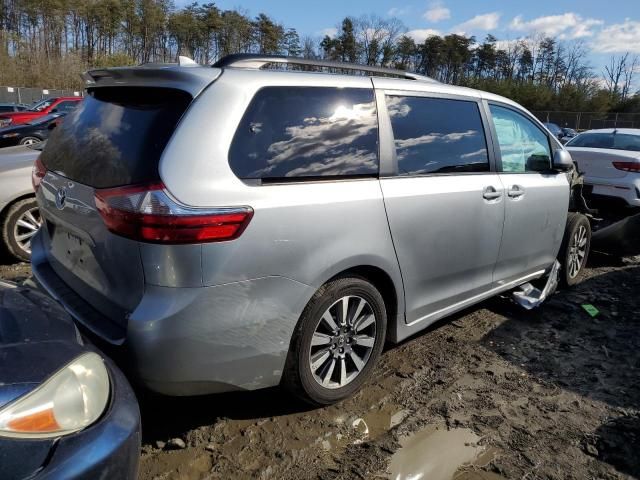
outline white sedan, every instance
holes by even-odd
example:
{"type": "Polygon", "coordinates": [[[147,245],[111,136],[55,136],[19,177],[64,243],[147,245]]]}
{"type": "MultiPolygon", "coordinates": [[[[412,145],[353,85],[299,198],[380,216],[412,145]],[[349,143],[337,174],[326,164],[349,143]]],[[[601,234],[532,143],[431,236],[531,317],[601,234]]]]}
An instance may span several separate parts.
{"type": "Polygon", "coordinates": [[[581,133],[566,144],[579,171],[584,173],[584,182],[586,186],[593,186],[592,195],[620,199],[630,206],[635,207],[640,207],[640,129],[620,129],[603,129],[591,130],[581,133]]]}

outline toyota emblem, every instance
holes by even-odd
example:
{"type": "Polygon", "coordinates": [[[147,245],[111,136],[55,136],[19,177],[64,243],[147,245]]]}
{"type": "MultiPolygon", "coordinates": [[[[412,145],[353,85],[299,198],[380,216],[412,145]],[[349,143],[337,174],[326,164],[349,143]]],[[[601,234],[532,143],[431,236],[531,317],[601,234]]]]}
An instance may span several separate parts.
{"type": "Polygon", "coordinates": [[[55,204],[58,209],[61,210],[65,207],[66,197],[67,193],[65,187],[60,187],[62,188],[59,188],[56,194],[55,204]]]}

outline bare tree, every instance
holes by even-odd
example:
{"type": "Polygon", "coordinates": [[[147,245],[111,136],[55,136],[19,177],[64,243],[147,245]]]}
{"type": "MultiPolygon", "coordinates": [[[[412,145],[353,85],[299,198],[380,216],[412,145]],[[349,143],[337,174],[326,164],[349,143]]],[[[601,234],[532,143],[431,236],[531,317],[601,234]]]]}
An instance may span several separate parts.
{"type": "Polygon", "coordinates": [[[623,56],[611,56],[609,64],[605,68],[603,73],[606,87],[612,96],[620,99],[625,100],[629,94],[635,71],[638,66],[639,60],[638,56],[630,57],[630,53],[626,52],[623,56]]]}
{"type": "Polygon", "coordinates": [[[628,64],[626,69],[625,69],[622,89],[621,92],[621,96],[623,101],[627,99],[629,95],[632,85],[634,74],[640,66],[640,56],[635,55],[628,64]]]}

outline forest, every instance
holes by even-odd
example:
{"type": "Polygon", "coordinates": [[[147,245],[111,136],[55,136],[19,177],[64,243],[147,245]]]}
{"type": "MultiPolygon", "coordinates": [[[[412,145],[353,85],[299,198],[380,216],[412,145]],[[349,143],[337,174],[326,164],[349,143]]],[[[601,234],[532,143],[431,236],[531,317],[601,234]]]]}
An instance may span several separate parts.
{"type": "Polygon", "coordinates": [[[509,97],[533,110],[612,112],[640,112],[640,95],[633,90],[634,74],[640,65],[640,59],[629,54],[614,55],[602,71],[597,71],[588,61],[588,45],[583,42],[568,42],[546,36],[505,41],[489,35],[482,39],[461,35],[430,36],[420,42],[407,35],[407,27],[399,19],[369,15],[336,19],[336,35],[320,37],[301,35],[294,26],[283,24],[263,12],[253,16],[240,9],[224,10],[211,3],[194,3],[178,9],[171,0],[0,0],[0,85],[30,86],[60,88],[82,88],[80,73],[90,68],[176,61],[178,55],[187,55],[202,64],[209,64],[229,53],[245,52],[321,58],[413,70],[444,82],[488,90],[509,97]]]}

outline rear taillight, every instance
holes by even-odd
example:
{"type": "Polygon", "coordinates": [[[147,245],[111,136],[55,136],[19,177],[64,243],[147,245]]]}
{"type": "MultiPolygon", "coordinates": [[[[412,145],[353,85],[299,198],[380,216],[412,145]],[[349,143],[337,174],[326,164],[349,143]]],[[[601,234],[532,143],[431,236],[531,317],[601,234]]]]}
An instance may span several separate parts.
{"type": "Polygon", "coordinates": [[[626,162],[612,162],[614,167],[619,170],[630,172],[640,172],[640,162],[628,161],[624,161],[626,162]]]}
{"type": "Polygon", "coordinates": [[[95,197],[96,206],[107,228],[115,234],[136,240],[153,243],[180,244],[226,241],[238,238],[247,226],[253,214],[251,207],[230,207],[207,209],[187,207],[179,204],[169,196],[161,183],[151,185],[122,187],[96,190],[95,197]]]}
{"type": "Polygon", "coordinates": [[[41,160],[39,156],[34,163],[32,170],[32,184],[34,191],[37,191],[39,187],[42,180],[46,174],[47,170],[41,160]]]}

